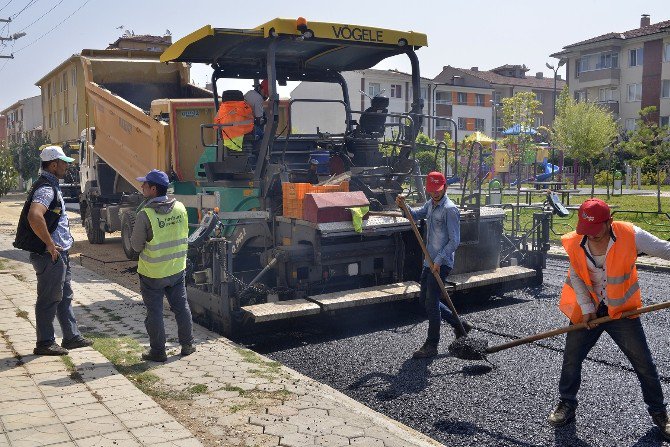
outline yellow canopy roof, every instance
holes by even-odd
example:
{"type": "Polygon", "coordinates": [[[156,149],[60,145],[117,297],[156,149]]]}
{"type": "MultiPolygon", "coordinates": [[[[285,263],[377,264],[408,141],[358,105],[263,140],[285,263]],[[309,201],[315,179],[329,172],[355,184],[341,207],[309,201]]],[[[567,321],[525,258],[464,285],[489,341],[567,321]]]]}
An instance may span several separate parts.
{"type": "Polygon", "coordinates": [[[480,131],[477,131],[465,137],[463,140],[464,143],[469,143],[478,142],[485,146],[491,145],[495,140],[480,131]]]}

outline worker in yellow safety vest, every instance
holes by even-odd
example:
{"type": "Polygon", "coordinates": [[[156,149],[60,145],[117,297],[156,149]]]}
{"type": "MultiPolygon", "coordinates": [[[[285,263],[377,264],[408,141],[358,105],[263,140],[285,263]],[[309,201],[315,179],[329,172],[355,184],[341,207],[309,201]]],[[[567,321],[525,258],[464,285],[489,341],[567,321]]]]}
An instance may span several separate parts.
{"type": "Polygon", "coordinates": [[[143,207],[137,215],[131,238],[131,248],[139,254],[138,267],[142,297],[147,309],[145,324],[150,340],[150,349],[141,356],[145,360],[163,362],[167,361],[165,331],[163,317],[163,299],[165,295],[178,325],[178,339],[181,346],[181,355],[186,356],[194,353],[191,312],[188,304],[185,283],[188,229],[188,221],[186,209],[182,203],[167,197],[168,177],[163,171],[152,170],[144,177],[137,178],[142,184],[142,192],[146,200],[143,207]]]}
{"type": "Polygon", "coordinates": [[[640,252],[670,260],[670,244],[627,222],[613,221],[609,207],[603,200],[593,198],[587,200],[579,207],[577,230],[562,236],[562,242],[570,261],[569,271],[562,291],[559,308],[570,319],[571,324],[586,323],[587,329],[569,332],[567,336],[559,385],[560,399],[558,404],[548,417],[549,424],[556,427],[564,425],[574,419],[577,405],[577,394],[580,387],[582,363],[603,332],[607,332],[631,363],[641,385],[643,397],[653,421],[659,428],[663,437],[670,441],[670,428],[660,380],[646,338],[641,322],[639,317],[621,318],[623,312],[641,308],[641,296],[635,262],[640,252]],[[599,325],[590,323],[593,319],[608,315],[614,320],[599,325]]]}

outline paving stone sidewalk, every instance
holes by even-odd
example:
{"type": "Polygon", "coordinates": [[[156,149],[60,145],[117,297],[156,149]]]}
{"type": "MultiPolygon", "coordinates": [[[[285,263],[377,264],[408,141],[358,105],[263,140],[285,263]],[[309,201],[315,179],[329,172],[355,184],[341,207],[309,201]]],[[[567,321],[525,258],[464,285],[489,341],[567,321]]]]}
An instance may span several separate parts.
{"type": "MultiPolygon", "coordinates": [[[[35,276],[25,254],[12,249],[8,236],[0,236],[0,258],[14,259],[5,263],[5,273],[0,274],[0,327],[4,341],[0,346],[0,445],[117,446],[151,445],[164,446],[218,445],[227,446],[363,446],[386,447],[442,445],[420,433],[370,409],[339,392],[240,346],[197,325],[194,329],[198,352],[186,358],[179,358],[174,317],[166,311],[169,361],[165,364],[156,364],[148,371],[157,381],[149,386],[151,397],[141,391],[98,351],[88,348],[71,351],[69,369],[61,358],[33,357],[35,276]]],[[[83,331],[112,340],[131,340],[144,347],[148,346],[144,323],[144,307],[139,294],[105,279],[85,268],[74,265],[72,278],[77,319],[83,331]]]]}

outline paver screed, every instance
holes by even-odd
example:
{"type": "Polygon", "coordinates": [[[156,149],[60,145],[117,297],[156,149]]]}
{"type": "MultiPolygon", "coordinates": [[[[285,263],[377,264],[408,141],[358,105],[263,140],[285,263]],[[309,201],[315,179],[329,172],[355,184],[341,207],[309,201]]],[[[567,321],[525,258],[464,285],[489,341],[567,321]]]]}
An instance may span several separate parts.
{"type": "Polygon", "coordinates": [[[216,446],[370,446],[381,447],[442,445],[418,432],[370,409],[339,392],[240,346],[195,324],[196,353],[184,358],[178,356],[177,329],[172,314],[167,310],[165,316],[169,360],[164,364],[141,362],[138,355],[149,345],[144,326],[145,311],[140,295],[75,264],[72,269],[75,313],[82,332],[95,340],[94,348],[74,349],[66,358],[32,356],[35,340],[34,318],[35,274],[24,253],[12,249],[9,236],[0,235],[0,256],[6,259],[0,279],[0,325],[3,341],[0,345],[0,445],[25,446],[31,445],[126,446],[144,445],[171,446],[211,445],[216,446]]]}

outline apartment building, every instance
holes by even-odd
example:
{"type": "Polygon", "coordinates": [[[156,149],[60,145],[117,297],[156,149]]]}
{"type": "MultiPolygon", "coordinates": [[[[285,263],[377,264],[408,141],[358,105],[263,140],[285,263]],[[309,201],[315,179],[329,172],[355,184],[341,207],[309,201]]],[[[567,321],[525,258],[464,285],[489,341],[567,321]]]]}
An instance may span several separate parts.
{"type": "Polygon", "coordinates": [[[123,36],[119,37],[115,42],[109,44],[107,48],[109,50],[140,50],[158,52],[162,53],[166,49],[172,44],[172,39],[168,30],[164,36],[142,35],[135,35],[130,31],[126,31],[123,36]]]}
{"type": "Polygon", "coordinates": [[[20,144],[32,137],[42,132],[42,115],[41,100],[39,96],[21,99],[4,110],[0,111],[0,114],[6,116],[6,138],[8,146],[14,144],[20,144]]]}
{"type": "Polygon", "coordinates": [[[0,147],[7,147],[7,119],[6,115],[0,114],[0,147]]]}
{"type": "Polygon", "coordinates": [[[447,65],[434,79],[438,97],[443,89],[452,94],[453,116],[458,117],[459,129],[464,128],[467,135],[475,130],[485,129],[485,133],[498,138],[503,130],[501,105],[503,98],[511,97],[518,92],[533,92],[541,104],[540,109],[542,113],[536,120],[535,126],[550,126],[553,122],[554,93],[559,93],[567,83],[558,76],[556,80],[544,77],[543,72],[538,72],[533,76],[527,76],[528,68],[524,65],[517,65],[507,64],[488,70],[480,70],[477,66],[467,69],[454,67],[447,65]]]}
{"type": "MultiPolygon", "coordinates": [[[[346,125],[344,107],[342,103],[328,102],[304,102],[300,101],[318,99],[330,101],[336,100],[343,100],[343,91],[339,84],[329,83],[302,82],[292,90],[290,96],[293,101],[291,108],[291,114],[292,130],[297,133],[315,133],[318,128],[320,132],[343,133],[346,125]]],[[[379,95],[389,98],[388,113],[405,113],[410,110],[413,99],[411,79],[411,75],[395,70],[387,70],[369,69],[342,73],[348,87],[348,97],[352,110],[358,112],[363,111],[371,105],[370,98],[379,95]]],[[[424,111],[429,103],[428,93],[431,83],[431,79],[421,78],[420,96],[424,101],[424,111]]],[[[387,122],[398,123],[401,118],[391,116],[387,122]]],[[[352,118],[357,121],[360,117],[360,113],[353,113],[352,118]]],[[[393,130],[391,126],[387,131],[389,136],[393,130]]],[[[424,132],[427,127],[427,123],[424,123],[424,132]]]]}
{"type": "Polygon", "coordinates": [[[641,109],[650,106],[657,107],[657,115],[653,117],[662,125],[668,125],[670,113],[670,20],[653,24],[649,15],[643,14],[638,28],[623,32],[612,32],[565,46],[562,51],[552,54],[553,57],[567,61],[566,70],[570,93],[576,100],[597,102],[607,107],[613,113],[622,129],[633,130],[641,109]]]}

